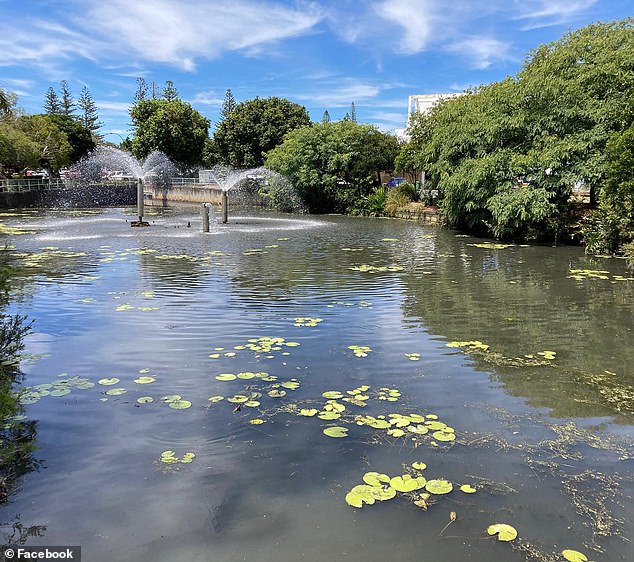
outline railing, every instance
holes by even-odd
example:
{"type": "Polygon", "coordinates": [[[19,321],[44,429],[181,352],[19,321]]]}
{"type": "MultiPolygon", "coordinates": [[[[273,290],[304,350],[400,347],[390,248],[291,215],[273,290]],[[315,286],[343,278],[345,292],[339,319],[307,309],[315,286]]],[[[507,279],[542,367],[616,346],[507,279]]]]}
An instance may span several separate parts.
{"type": "MultiPolygon", "coordinates": [[[[0,180],[0,193],[5,192],[13,193],[39,191],[46,191],[56,189],[70,189],[76,186],[79,181],[75,178],[71,178],[61,179],[55,178],[53,179],[6,179],[0,180]]],[[[174,177],[172,180],[172,186],[195,185],[211,185],[207,182],[201,182],[199,178],[174,177]]],[[[136,179],[127,179],[105,179],[99,182],[91,182],[91,184],[99,183],[106,185],[127,185],[136,184],[136,179]]]]}

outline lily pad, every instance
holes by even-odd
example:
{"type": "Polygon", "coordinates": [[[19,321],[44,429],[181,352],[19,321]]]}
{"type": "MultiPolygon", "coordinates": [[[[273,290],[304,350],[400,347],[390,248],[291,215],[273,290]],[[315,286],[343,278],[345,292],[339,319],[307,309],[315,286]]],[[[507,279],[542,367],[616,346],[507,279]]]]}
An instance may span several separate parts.
{"type": "Polygon", "coordinates": [[[370,486],[379,487],[390,482],[390,478],[387,474],[383,474],[373,471],[365,473],[363,477],[363,481],[370,486]]]}
{"type": "Polygon", "coordinates": [[[518,536],[517,530],[513,527],[507,524],[495,524],[487,527],[487,533],[490,535],[498,535],[498,540],[504,542],[508,542],[513,540],[518,536]]]}
{"type": "MultiPolygon", "coordinates": [[[[60,389],[53,390],[50,392],[50,396],[57,397],[65,396],[66,395],[70,393],[71,391],[70,389],[66,389],[62,388],[60,389]]],[[[27,403],[24,401],[22,401],[22,403],[27,403]]],[[[107,392],[108,393],[111,391],[107,392]]]]}
{"type": "Polygon", "coordinates": [[[174,401],[168,403],[170,404],[168,404],[170,408],[179,410],[184,409],[190,408],[192,405],[191,401],[185,400],[176,400],[174,401]]]}
{"type": "Polygon", "coordinates": [[[114,377],[112,378],[103,378],[97,381],[101,385],[107,386],[114,385],[120,382],[119,378],[114,377]]]}
{"type": "Polygon", "coordinates": [[[140,384],[149,384],[153,382],[155,382],[156,378],[149,376],[141,376],[134,380],[135,383],[140,384]]]}
{"type": "Polygon", "coordinates": [[[317,415],[318,411],[317,409],[300,409],[299,414],[299,415],[303,416],[310,417],[317,415]]]}
{"type": "Polygon", "coordinates": [[[224,373],[226,374],[220,374],[215,377],[216,380],[223,381],[231,381],[237,379],[236,375],[228,373],[224,373]]]}
{"type": "Polygon", "coordinates": [[[440,479],[434,479],[426,482],[425,489],[429,492],[436,495],[441,495],[446,494],[452,491],[453,487],[452,483],[446,480],[440,479]]]}
{"type": "Polygon", "coordinates": [[[341,414],[337,412],[331,411],[321,411],[323,412],[319,412],[318,417],[323,420],[333,420],[341,418],[341,414]]]}
{"type": "Polygon", "coordinates": [[[253,425],[260,425],[266,422],[265,421],[265,420],[258,418],[253,419],[249,420],[249,423],[253,425]]]}
{"type": "Polygon", "coordinates": [[[213,403],[216,403],[221,401],[224,400],[224,397],[219,395],[217,395],[209,398],[208,400],[213,403]]]}
{"type": "Polygon", "coordinates": [[[123,388],[115,388],[109,390],[105,392],[107,395],[113,396],[117,396],[125,394],[127,391],[123,388]]]}
{"type": "Polygon", "coordinates": [[[327,391],[322,394],[323,397],[329,399],[338,399],[343,397],[342,393],[338,391],[327,391]]]}
{"type": "Polygon", "coordinates": [[[406,493],[414,491],[420,489],[424,487],[426,483],[426,479],[421,476],[415,478],[408,474],[403,475],[395,477],[390,479],[390,486],[394,489],[399,492],[406,493]]]}
{"type": "Polygon", "coordinates": [[[323,433],[328,436],[335,438],[342,438],[347,436],[348,432],[348,428],[337,426],[332,427],[324,428],[323,433]]]}
{"type": "Polygon", "coordinates": [[[273,389],[268,392],[268,395],[275,398],[282,397],[286,395],[286,391],[277,389],[273,389]]]}
{"type": "Polygon", "coordinates": [[[154,400],[152,397],[148,396],[143,396],[145,397],[140,397],[135,401],[140,404],[150,403],[154,401],[154,400]]]}
{"type": "Polygon", "coordinates": [[[460,490],[464,493],[471,494],[476,492],[476,488],[468,484],[463,484],[465,485],[460,486],[460,490]]]}
{"type": "Polygon", "coordinates": [[[582,553],[576,550],[566,549],[561,552],[562,556],[569,562],[587,562],[588,558],[582,553]]]}
{"type": "Polygon", "coordinates": [[[427,468],[427,466],[425,463],[421,462],[416,462],[412,463],[412,465],[413,468],[419,470],[423,470],[427,468]]]}
{"type": "Polygon", "coordinates": [[[454,441],[456,437],[455,438],[455,433],[451,432],[444,430],[436,431],[432,434],[434,438],[435,439],[439,441],[445,442],[454,441]]]}

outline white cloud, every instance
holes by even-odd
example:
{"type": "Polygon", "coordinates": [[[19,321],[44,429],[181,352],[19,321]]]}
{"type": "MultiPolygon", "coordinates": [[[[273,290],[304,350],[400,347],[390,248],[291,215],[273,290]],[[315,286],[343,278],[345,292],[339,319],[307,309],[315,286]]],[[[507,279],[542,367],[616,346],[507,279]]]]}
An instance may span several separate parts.
{"type": "Polygon", "coordinates": [[[465,56],[472,61],[473,67],[477,69],[483,69],[487,68],[496,62],[502,62],[514,59],[510,54],[511,43],[502,41],[489,37],[478,37],[476,36],[463,39],[446,46],[447,51],[465,56]]]}
{"type": "Polygon", "coordinates": [[[427,0],[384,0],[376,6],[377,13],[383,18],[396,24],[403,29],[398,43],[400,52],[406,54],[414,54],[420,52],[426,48],[430,40],[434,15],[431,8],[431,2],[427,0]]]}
{"type": "Polygon", "coordinates": [[[563,24],[573,21],[578,16],[586,11],[598,1],[596,0],[524,0],[515,3],[519,5],[519,13],[514,19],[528,21],[522,28],[527,30],[563,24]]]}
{"type": "Polygon", "coordinates": [[[207,105],[216,106],[222,106],[224,99],[218,96],[218,94],[213,91],[201,91],[196,94],[190,101],[190,103],[195,104],[207,105]]]}
{"type": "Polygon", "coordinates": [[[373,84],[355,83],[343,84],[345,85],[336,86],[324,85],[322,91],[315,91],[305,94],[298,94],[293,96],[295,99],[313,102],[311,104],[329,107],[342,107],[350,105],[354,101],[356,105],[365,100],[374,98],[380,94],[381,88],[373,84]]]}
{"type": "Polygon", "coordinates": [[[170,64],[187,71],[195,70],[197,58],[212,59],[227,51],[246,51],[308,33],[324,17],[315,4],[301,4],[296,8],[290,8],[282,4],[264,0],[192,0],[188,2],[173,0],[109,0],[73,0],[62,16],[51,14],[51,20],[37,18],[0,24],[0,66],[23,64],[46,67],[78,56],[105,63],[123,54],[132,67],[138,60],[170,64]]]}

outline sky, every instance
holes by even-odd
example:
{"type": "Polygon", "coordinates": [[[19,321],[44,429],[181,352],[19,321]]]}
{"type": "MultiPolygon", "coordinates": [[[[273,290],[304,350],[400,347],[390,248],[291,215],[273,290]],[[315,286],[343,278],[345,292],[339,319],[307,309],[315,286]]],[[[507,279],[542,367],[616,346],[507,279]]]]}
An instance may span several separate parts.
{"type": "Polygon", "coordinates": [[[211,121],[210,134],[220,119],[220,109],[228,87],[238,102],[258,97],[281,96],[306,107],[313,121],[320,121],[326,109],[334,121],[344,116],[354,101],[358,122],[373,123],[386,132],[405,127],[409,94],[449,93],[500,80],[519,72],[529,52],[541,44],[557,40],[564,34],[596,21],[608,22],[634,15],[634,0],[327,0],[323,1],[283,0],[0,0],[0,87],[18,95],[18,105],[28,113],[42,113],[45,93],[50,86],[59,92],[61,80],[67,80],[76,99],[86,85],[97,105],[105,140],[117,143],[130,132],[129,108],[133,102],[137,76],[163,89],[166,80],[173,80],[180,96],[211,121]]]}

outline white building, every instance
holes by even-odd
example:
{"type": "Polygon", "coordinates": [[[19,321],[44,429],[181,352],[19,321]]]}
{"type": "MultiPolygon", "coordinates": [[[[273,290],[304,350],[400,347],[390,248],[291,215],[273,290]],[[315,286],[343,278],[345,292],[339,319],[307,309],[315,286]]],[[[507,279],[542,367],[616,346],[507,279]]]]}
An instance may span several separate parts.
{"type": "MultiPolygon", "coordinates": [[[[443,100],[454,98],[465,94],[461,92],[459,93],[440,93],[428,94],[410,95],[408,99],[408,108],[407,127],[409,127],[411,114],[420,113],[424,114],[429,113],[434,105],[443,100]]],[[[399,140],[409,140],[405,128],[401,129],[396,129],[395,133],[399,140]]]]}

